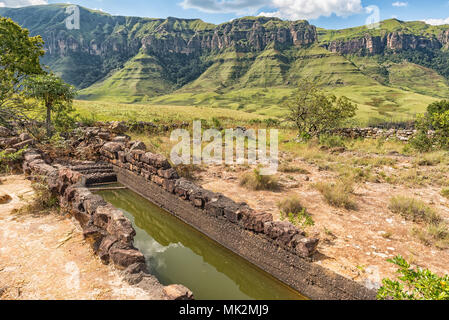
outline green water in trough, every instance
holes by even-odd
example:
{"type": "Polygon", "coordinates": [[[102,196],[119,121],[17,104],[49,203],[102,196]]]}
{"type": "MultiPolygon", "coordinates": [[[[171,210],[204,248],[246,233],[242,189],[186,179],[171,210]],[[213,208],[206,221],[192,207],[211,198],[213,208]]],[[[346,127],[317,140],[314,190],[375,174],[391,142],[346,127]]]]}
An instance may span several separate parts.
{"type": "Polygon", "coordinates": [[[182,284],[192,290],[196,300],[227,300],[231,299],[240,300],[262,299],[267,300],[299,300],[305,298],[289,287],[234,253],[204,235],[146,199],[128,189],[112,190],[97,191],[104,199],[122,211],[132,222],[137,234],[135,238],[134,244],[145,256],[151,273],[156,276],[163,285],[182,284]]]}

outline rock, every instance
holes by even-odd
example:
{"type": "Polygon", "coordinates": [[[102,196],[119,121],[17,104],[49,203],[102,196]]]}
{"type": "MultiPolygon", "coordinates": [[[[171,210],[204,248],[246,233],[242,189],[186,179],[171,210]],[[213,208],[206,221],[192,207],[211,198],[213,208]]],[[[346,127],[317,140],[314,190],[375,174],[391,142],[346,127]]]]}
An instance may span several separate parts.
{"type": "Polygon", "coordinates": [[[181,285],[172,285],[168,286],[165,286],[163,290],[165,295],[166,295],[169,300],[193,300],[194,298],[193,294],[190,290],[185,287],[181,285]]]}
{"type": "Polygon", "coordinates": [[[137,141],[133,143],[132,144],[130,148],[130,151],[137,150],[146,151],[146,146],[143,142],[139,141],[137,141]]]}
{"type": "Polygon", "coordinates": [[[3,126],[0,126],[0,137],[9,137],[13,135],[13,132],[7,128],[3,126]]]}
{"type": "Polygon", "coordinates": [[[28,139],[30,140],[23,141],[13,145],[13,147],[19,150],[20,149],[26,148],[25,147],[30,145],[34,145],[35,141],[32,139],[28,139]]]}
{"type": "Polygon", "coordinates": [[[123,246],[120,242],[116,242],[110,247],[109,251],[109,255],[112,262],[119,268],[125,269],[130,266],[137,263],[145,263],[145,258],[141,252],[136,249],[132,247],[127,246],[123,246]]]}
{"type": "Polygon", "coordinates": [[[292,245],[299,256],[306,258],[310,257],[316,252],[319,242],[319,240],[314,238],[307,238],[301,235],[296,235],[292,240],[292,245]]]}
{"type": "Polygon", "coordinates": [[[0,204],[5,204],[11,201],[12,200],[11,196],[5,193],[0,192],[0,204]]]}
{"type": "Polygon", "coordinates": [[[19,135],[19,137],[22,142],[25,141],[30,140],[32,139],[30,135],[27,133],[23,133],[19,135]]]}
{"type": "Polygon", "coordinates": [[[109,127],[109,130],[113,132],[114,133],[118,134],[122,134],[126,132],[129,128],[127,127],[125,123],[117,121],[113,121],[109,127]]]}
{"type": "Polygon", "coordinates": [[[133,240],[136,233],[130,221],[125,216],[122,211],[118,210],[119,209],[114,209],[109,212],[109,220],[106,229],[110,234],[118,239],[124,243],[132,243],[133,240]]]}
{"type": "Polygon", "coordinates": [[[271,214],[263,212],[256,212],[251,209],[249,209],[242,212],[242,217],[240,223],[241,226],[246,229],[255,231],[256,232],[263,232],[265,223],[272,221],[273,221],[273,218],[271,214]]]}
{"type": "Polygon", "coordinates": [[[286,221],[271,221],[273,222],[268,222],[264,224],[264,233],[271,239],[279,241],[282,245],[286,246],[290,243],[294,236],[299,233],[298,229],[292,224],[286,221]]]}
{"type": "Polygon", "coordinates": [[[178,174],[176,170],[172,168],[164,170],[165,169],[159,169],[157,172],[157,174],[161,177],[165,178],[166,179],[177,179],[179,178],[178,174]]]}
{"type": "Polygon", "coordinates": [[[167,159],[163,156],[158,154],[154,154],[150,152],[148,152],[141,156],[141,161],[158,169],[162,168],[163,169],[167,169],[171,168],[171,166],[167,159]]]}
{"type": "Polygon", "coordinates": [[[110,260],[109,249],[119,240],[112,236],[107,236],[102,239],[102,240],[97,251],[97,253],[99,257],[103,263],[108,264],[110,260]]]}

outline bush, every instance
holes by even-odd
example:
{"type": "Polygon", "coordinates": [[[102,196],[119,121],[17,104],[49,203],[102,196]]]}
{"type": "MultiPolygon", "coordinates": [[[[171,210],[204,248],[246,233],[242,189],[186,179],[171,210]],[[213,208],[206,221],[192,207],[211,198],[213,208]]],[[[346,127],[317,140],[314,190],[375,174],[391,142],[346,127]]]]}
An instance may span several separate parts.
{"type": "Polygon", "coordinates": [[[251,172],[246,173],[241,177],[240,181],[240,185],[248,189],[257,191],[262,190],[276,191],[280,189],[280,186],[276,177],[275,176],[261,175],[260,173],[260,169],[256,168],[251,172]]]}
{"type": "Polygon", "coordinates": [[[397,272],[400,276],[398,282],[390,279],[385,279],[382,281],[383,285],[378,291],[377,298],[380,300],[387,300],[391,299],[396,300],[449,300],[449,276],[447,275],[440,277],[429,270],[424,270],[420,268],[416,269],[412,269],[409,263],[402,256],[398,256],[388,261],[400,267],[397,272]]]}
{"type": "Polygon", "coordinates": [[[411,220],[415,222],[425,222],[431,224],[436,224],[440,222],[441,218],[435,210],[422,201],[416,199],[403,196],[397,196],[390,199],[389,209],[394,213],[400,214],[406,219],[411,220]]]}
{"type": "Polygon", "coordinates": [[[7,153],[4,151],[0,151],[0,173],[10,173],[13,169],[14,171],[15,167],[19,165],[23,157],[24,151],[25,153],[26,148],[13,153],[7,153]]]}
{"type": "Polygon", "coordinates": [[[336,183],[319,183],[314,186],[318,191],[322,193],[327,203],[332,206],[340,208],[344,208],[348,210],[357,210],[357,204],[353,201],[352,197],[353,191],[353,184],[350,182],[341,180],[336,183]]]}
{"type": "Polygon", "coordinates": [[[443,190],[442,188],[441,195],[449,199],[449,188],[444,188],[443,190]]]}
{"type": "Polygon", "coordinates": [[[49,210],[58,208],[59,203],[58,198],[53,195],[50,191],[47,185],[43,181],[33,182],[32,187],[35,191],[35,195],[32,201],[18,211],[20,213],[27,213],[34,214],[44,212],[49,210]]]}
{"type": "Polygon", "coordinates": [[[279,202],[278,203],[278,208],[285,214],[294,213],[292,214],[297,214],[301,212],[304,208],[301,203],[299,199],[296,195],[292,195],[290,196],[285,198],[279,202]]]}

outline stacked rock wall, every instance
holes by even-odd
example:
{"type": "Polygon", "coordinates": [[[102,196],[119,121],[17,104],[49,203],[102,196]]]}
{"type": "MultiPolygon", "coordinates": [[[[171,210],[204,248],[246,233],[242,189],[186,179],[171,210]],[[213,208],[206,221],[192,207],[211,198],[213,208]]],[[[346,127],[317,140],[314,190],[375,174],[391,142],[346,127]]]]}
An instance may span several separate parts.
{"type": "MultiPolygon", "coordinates": [[[[409,141],[418,131],[411,129],[393,129],[371,128],[343,128],[331,131],[331,134],[338,135],[345,137],[356,139],[362,138],[375,139],[396,139],[402,141],[409,141]]],[[[431,132],[428,134],[432,134],[431,132]]]]}
{"type": "Polygon", "coordinates": [[[194,183],[178,176],[176,171],[164,156],[145,151],[145,145],[141,142],[130,142],[118,137],[112,141],[105,144],[100,150],[103,159],[110,162],[118,167],[132,172],[159,186],[168,192],[175,195],[186,202],[203,211],[204,214],[218,218],[223,218],[246,230],[262,234],[276,242],[280,246],[304,258],[308,258],[314,254],[318,244],[318,240],[305,237],[304,233],[288,222],[273,221],[272,214],[256,211],[251,208],[245,203],[237,203],[231,199],[219,193],[215,193],[198,186],[194,183]]]}
{"type": "MultiPolygon", "coordinates": [[[[124,270],[124,278],[130,283],[151,292],[151,295],[158,299],[192,299],[192,293],[187,289],[179,285],[164,287],[153,276],[148,273],[144,256],[133,244],[136,233],[131,223],[122,212],[106,202],[101,196],[93,194],[86,186],[86,176],[81,173],[80,169],[90,172],[100,170],[94,182],[101,182],[102,172],[108,166],[100,165],[92,165],[90,171],[87,165],[74,167],[77,171],[61,165],[50,165],[45,162],[40,152],[34,149],[30,149],[24,153],[23,171],[33,179],[43,179],[47,184],[51,192],[58,197],[62,209],[70,214],[79,222],[85,238],[91,245],[94,251],[105,264],[112,264],[119,269],[124,270]]],[[[107,183],[110,179],[109,172],[107,176],[107,183]]]]}

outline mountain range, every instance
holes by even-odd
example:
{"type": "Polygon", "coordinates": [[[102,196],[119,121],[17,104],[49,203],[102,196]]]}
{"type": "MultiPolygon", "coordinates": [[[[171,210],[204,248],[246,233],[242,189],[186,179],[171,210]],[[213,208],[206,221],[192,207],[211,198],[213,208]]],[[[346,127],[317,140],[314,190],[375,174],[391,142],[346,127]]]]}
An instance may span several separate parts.
{"type": "Polygon", "coordinates": [[[218,25],[207,23],[197,19],[180,19],[170,17],[166,19],[114,16],[102,12],[80,7],[80,30],[66,29],[66,5],[59,4],[18,8],[0,8],[0,15],[10,18],[29,30],[32,35],[41,35],[45,42],[46,53],[42,61],[57,74],[80,90],[79,99],[112,101],[129,103],[142,102],[177,105],[205,105],[213,107],[224,107],[277,116],[282,112],[282,104],[291,94],[299,81],[304,78],[318,80],[323,87],[337,95],[345,95],[358,104],[366,122],[382,118],[404,118],[423,111],[428,104],[438,99],[449,98],[449,26],[432,26],[422,22],[405,22],[394,19],[382,21],[379,29],[370,29],[365,26],[340,30],[328,30],[316,27],[305,21],[288,21],[267,17],[245,17],[218,25]]]}

